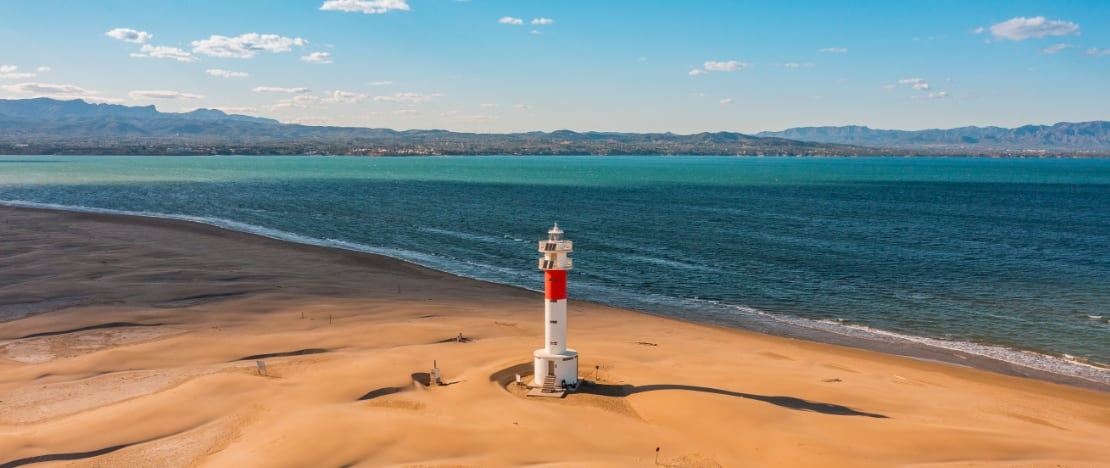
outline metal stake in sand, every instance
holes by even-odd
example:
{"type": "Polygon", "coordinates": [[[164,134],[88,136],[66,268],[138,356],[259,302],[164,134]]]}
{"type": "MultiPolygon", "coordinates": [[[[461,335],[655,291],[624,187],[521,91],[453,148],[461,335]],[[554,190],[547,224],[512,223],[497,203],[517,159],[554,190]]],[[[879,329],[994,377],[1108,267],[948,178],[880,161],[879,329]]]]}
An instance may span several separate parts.
{"type": "Polygon", "coordinates": [[[261,360],[257,360],[256,362],[258,375],[266,376],[267,372],[265,362],[261,360]]]}

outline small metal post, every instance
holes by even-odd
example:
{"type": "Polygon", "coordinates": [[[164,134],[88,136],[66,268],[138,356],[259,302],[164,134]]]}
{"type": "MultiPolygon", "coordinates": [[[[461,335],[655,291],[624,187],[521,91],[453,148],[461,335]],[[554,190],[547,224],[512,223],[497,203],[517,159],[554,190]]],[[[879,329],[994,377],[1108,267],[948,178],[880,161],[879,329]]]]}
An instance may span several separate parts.
{"type": "Polygon", "coordinates": [[[658,460],[660,449],[660,447],[656,446],[658,447],[654,450],[656,451],[655,464],[658,465],[658,460]]]}

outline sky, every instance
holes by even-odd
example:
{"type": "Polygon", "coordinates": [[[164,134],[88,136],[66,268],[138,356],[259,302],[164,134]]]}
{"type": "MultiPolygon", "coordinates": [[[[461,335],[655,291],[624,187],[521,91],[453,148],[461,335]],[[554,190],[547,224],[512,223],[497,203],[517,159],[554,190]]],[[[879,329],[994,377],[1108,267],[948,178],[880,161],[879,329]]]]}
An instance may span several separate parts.
{"type": "Polygon", "coordinates": [[[950,128],[969,125],[1009,127],[1110,119],[1110,1],[957,1],[909,2],[581,0],[202,0],[179,1],[115,0],[2,0],[0,10],[0,99],[43,97],[154,107],[166,113],[208,108],[305,124],[497,133],[558,130],[695,133],[709,131],[759,132],[806,126],[859,125],[888,129],[950,128]]]}

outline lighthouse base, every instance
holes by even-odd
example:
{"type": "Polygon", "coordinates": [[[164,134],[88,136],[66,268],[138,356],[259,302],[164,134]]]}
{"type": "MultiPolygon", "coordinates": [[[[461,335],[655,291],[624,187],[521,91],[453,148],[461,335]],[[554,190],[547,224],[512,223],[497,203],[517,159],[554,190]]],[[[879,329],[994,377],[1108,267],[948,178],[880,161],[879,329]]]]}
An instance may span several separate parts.
{"type": "Polygon", "coordinates": [[[532,386],[543,387],[549,375],[554,377],[553,381],[556,388],[576,387],[578,380],[578,354],[576,350],[568,349],[560,353],[549,353],[546,348],[534,350],[534,370],[532,386]]]}

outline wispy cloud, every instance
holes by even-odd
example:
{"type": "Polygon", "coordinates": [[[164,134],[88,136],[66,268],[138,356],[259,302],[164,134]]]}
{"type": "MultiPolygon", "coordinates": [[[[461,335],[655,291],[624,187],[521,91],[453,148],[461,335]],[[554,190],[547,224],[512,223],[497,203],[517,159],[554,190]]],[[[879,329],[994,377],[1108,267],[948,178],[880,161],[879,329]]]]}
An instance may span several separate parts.
{"type": "Polygon", "coordinates": [[[947,98],[949,97],[949,93],[944,91],[938,91],[940,92],[929,93],[928,96],[931,99],[940,99],[947,98]]]}
{"type": "Polygon", "coordinates": [[[295,46],[304,46],[308,44],[307,40],[299,37],[293,38],[272,34],[247,33],[234,37],[218,35],[212,35],[208,39],[192,41],[193,53],[224,58],[250,58],[261,52],[277,53],[290,51],[295,46]]]}
{"type": "Polygon", "coordinates": [[[327,52],[313,52],[308,55],[300,57],[300,60],[311,63],[328,64],[332,63],[331,57],[331,53],[327,52]]]}
{"type": "Polygon", "coordinates": [[[921,78],[906,78],[898,81],[898,83],[904,85],[912,87],[912,89],[917,90],[927,90],[931,88],[927,81],[921,78]]]}
{"type": "Polygon", "coordinates": [[[323,101],[323,99],[317,96],[299,95],[288,99],[284,99],[269,107],[270,109],[283,108],[288,108],[292,107],[299,108],[306,108],[323,101]]]}
{"type": "Polygon", "coordinates": [[[1019,41],[1034,38],[1043,38],[1049,36],[1063,36],[1080,34],[1080,27],[1076,24],[1068,21],[1058,20],[1049,20],[1042,16],[1032,17],[1033,18],[1015,17],[1006,21],[992,25],[988,28],[980,27],[975,30],[976,35],[989,31],[996,40],[1010,40],[1019,41]]]}
{"type": "Polygon", "coordinates": [[[813,67],[813,63],[786,63],[782,65],[786,68],[790,69],[809,68],[813,67]]]}
{"type": "Polygon", "coordinates": [[[532,106],[531,105],[523,104],[513,104],[512,108],[520,110],[528,110],[532,108],[532,106]]]}
{"type": "Polygon", "coordinates": [[[1074,45],[1064,43],[1060,43],[1045,48],[1041,50],[1041,54],[1050,55],[1055,54],[1064,50],[1075,47],[1074,45]]]}
{"type": "Polygon", "coordinates": [[[35,73],[23,72],[17,72],[19,66],[9,65],[0,65],[0,79],[25,79],[37,76],[35,73]]]}
{"type": "Polygon", "coordinates": [[[719,104],[724,105],[729,105],[733,104],[734,100],[731,98],[724,98],[719,101],[719,104]]]}
{"type": "Polygon", "coordinates": [[[327,11],[360,12],[366,14],[381,14],[396,10],[403,11],[408,11],[410,8],[406,0],[326,0],[320,8],[320,10],[327,11]]]}
{"type": "Polygon", "coordinates": [[[403,116],[410,116],[421,115],[420,111],[412,109],[400,109],[402,110],[397,110],[393,112],[394,115],[403,116]]]}
{"type": "Polygon", "coordinates": [[[1090,48],[1085,53],[1090,56],[1110,56],[1110,49],[1106,49],[1090,48]]]}
{"type": "Polygon", "coordinates": [[[485,108],[495,108],[499,107],[499,105],[495,103],[483,103],[478,105],[480,106],[478,107],[485,108]]]}
{"type": "Polygon", "coordinates": [[[688,73],[689,76],[698,76],[707,74],[708,72],[704,70],[695,68],[696,69],[691,69],[688,73]]]}
{"type": "Polygon", "coordinates": [[[36,71],[40,73],[44,73],[51,72],[52,68],[48,66],[40,66],[36,68],[36,71]]]}
{"type": "Polygon", "coordinates": [[[391,81],[386,80],[384,81],[380,81],[368,82],[367,85],[370,86],[388,86],[393,84],[393,82],[391,81]]]}
{"type": "Polygon", "coordinates": [[[413,92],[398,92],[391,95],[374,96],[373,100],[377,102],[417,103],[426,103],[441,95],[437,93],[431,94],[424,94],[413,92]]]}
{"type": "Polygon", "coordinates": [[[328,102],[339,103],[357,103],[362,102],[370,96],[365,94],[338,90],[333,92],[329,98],[324,101],[328,102]]]}
{"type": "Polygon", "coordinates": [[[733,60],[727,61],[706,61],[703,65],[705,71],[718,71],[729,72],[742,70],[750,66],[750,64],[733,60]]]}
{"type": "Polygon", "coordinates": [[[212,107],[198,107],[182,109],[181,112],[192,112],[192,111],[205,109],[218,110],[228,114],[240,114],[257,112],[259,108],[248,106],[214,106],[212,107]]]}
{"type": "Polygon", "coordinates": [[[311,92],[311,90],[307,88],[300,87],[294,88],[274,87],[268,86],[261,86],[253,88],[253,92],[273,93],[296,94],[302,94],[311,92]]]}
{"type": "Polygon", "coordinates": [[[11,92],[25,94],[48,95],[81,96],[85,96],[97,94],[97,92],[85,89],[74,85],[38,83],[39,82],[27,82],[0,86],[4,90],[11,92]]]}
{"type": "Polygon", "coordinates": [[[170,100],[184,100],[203,99],[204,95],[193,94],[167,90],[135,90],[128,93],[129,97],[134,100],[149,100],[153,99],[170,100]]]}
{"type": "Polygon", "coordinates": [[[524,24],[523,19],[509,16],[506,16],[499,19],[498,22],[500,24],[520,25],[524,24]]]}
{"type": "Polygon", "coordinates": [[[818,49],[818,52],[825,53],[831,53],[838,54],[845,53],[849,50],[847,48],[832,47],[828,48],[824,48],[818,49]]]}
{"type": "Polygon", "coordinates": [[[149,41],[153,36],[151,33],[128,28],[116,28],[104,33],[109,37],[126,42],[140,44],[149,41]]]}
{"type": "Polygon", "coordinates": [[[157,46],[145,44],[140,48],[140,52],[130,54],[131,57],[140,58],[150,58],[171,59],[183,62],[195,62],[199,59],[187,51],[178,48],[166,46],[157,46]]]}
{"type": "Polygon", "coordinates": [[[554,20],[549,18],[539,17],[540,18],[535,18],[531,20],[531,24],[534,25],[548,25],[553,24],[554,20]]]}
{"type": "Polygon", "coordinates": [[[214,76],[226,78],[238,78],[249,77],[249,74],[245,72],[241,72],[218,69],[207,69],[206,72],[208,74],[214,76]]]}

